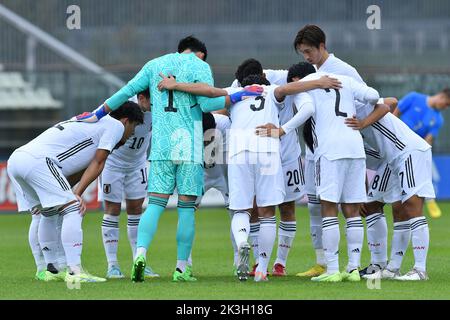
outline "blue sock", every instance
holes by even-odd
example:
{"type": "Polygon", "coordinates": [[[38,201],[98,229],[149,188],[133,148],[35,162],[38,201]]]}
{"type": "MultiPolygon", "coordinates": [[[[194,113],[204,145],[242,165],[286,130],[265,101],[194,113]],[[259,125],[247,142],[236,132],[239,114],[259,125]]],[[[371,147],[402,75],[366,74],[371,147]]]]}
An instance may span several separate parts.
{"type": "Polygon", "coordinates": [[[195,231],[195,219],[194,215],[195,209],[195,201],[184,201],[178,200],[178,224],[176,240],[177,240],[177,260],[188,260],[192,247],[195,231]]]}
{"type": "Polygon", "coordinates": [[[145,211],[142,215],[138,227],[137,244],[137,248],[143,247],[147,250],[150,244],[153,239],[157,229],[159,219],[165,208],[169,199],[167,199],[151,196],[150,195],[148,205],[145,211]]]}

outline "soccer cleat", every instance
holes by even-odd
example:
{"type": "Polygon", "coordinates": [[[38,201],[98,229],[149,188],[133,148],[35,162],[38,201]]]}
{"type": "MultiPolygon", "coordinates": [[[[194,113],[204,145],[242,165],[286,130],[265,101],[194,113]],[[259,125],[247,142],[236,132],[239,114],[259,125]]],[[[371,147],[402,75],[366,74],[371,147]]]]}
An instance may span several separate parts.
{"type": "MultiPolygon", "coordinates": [[[[159,277],[159,274],[155,273],[150,266],[147,266],[144,270],[144,277],[147,278],[154,278],[159,277]]],[[[187,271],[187,268],[186,269],[187,271]]]]}
{"type": "Polygon", "coordinates": [[[268,281],[268,278],[266,274],[265,276],[263,272],[256,272],[254,277],[254,281],[257,282],[261,282],[268,281]]]}
{"type": "Polygon", "coordinates": [[[382,270],[382,267],[378,264],[370,264],[370,265],[363,269],[359,271],[360,276],[363,278],[367,275],[375,273],[378,271],[382,270]]]}
{"type": "Polygon", "coordinates": [[[442,215],[441,211],[439,207],[434,199],[429,199],[431,200],[426,201],[426,204],[430,217],[434,218],[438,218],[442,215]]]}
{"type": "Polygon", "coordinates": [[[53,273],[49,271],[45,271],[45,272],[42,279],[40,279],[46,282],[60,281],[64,281],[65,277],[65,272],[63,272],[53,273]]]}
{"type": "Polygon", "coordinates": [[[176,282],[190,282],[197,281],[197,279],[191,275],[191,274],[187,269],[182,273],[180,269],[177,268],[173,274],[173,281],[176,282]]]}
{"type": "Polygon", "coordinates": [[[191,265],[186,265],[185,269],[185,273],[187,273],[192,277],[194,276],[193,271],[193,269],[191,265]]]}
{"type": "Polygon", "coordinates": [[[278,263],[276,263],[273,267],[272,272],[272,276],[287,276],[286,269],[282,264],[278,263]]]}
{"type": "Polygon", "coordinates": [[[104,282],[108,281],[104,278],[98,277],[90,274],[86,271],[82,271],[81,273],[77,274],[73,274],[67,273],[65,280],[68,283],[92,283],[104,282]]]}
{"type": "Polygon", "coordinates": [[[342,273],[342,281],[357,282],[359,282],[361,279],[360,274],[358,270],[359,269],[355,269],[349,272],[342,273]]]}
{"type": "Polygon", "coordinates": [[[133,264],[131,274],[131,278],[132,282],[143,282],[145,277],[144,275],[146,264],[146,260],[144,256],[140,255],[135,259],[135,260],[133,264]]]}
{"type": "Polygon", "coordinates": [[[296,276],[301,277],[317,277],[325,273],[326,272],[326,268],[324,266],[317,264],[313,266],[313,267],[306,271],[305,272],[297,273],[296,276]]]}
{"type": "Polygon", "coordinates": [[[124,278],[124,276],[121,271],[119,267],[117,266],[113,266],[108,269],[106,277],[108,279],[119,279],[124,278]]]}
{"type": "Polygon", "coordinates": [[[378,271],[372,274],[367,274],[362,278],[372,280],[375,279],[396,279],[401,276],[399,270],[390,270],[386,268],[383,269],[378,271]]]}
{"type": "Polygon", "coordinates": [[[316,277],[312,277],[311,280],[317,282],[341,282],[342,280],[342,276],[340,272],[339,271],[332,274],[324,273],[316,277]]]}
{"type": "Polygon", "coordinates": [[[249,271],[249,261],[250,245],[246,242],[244,242],[240,244],[238,249],[239,255],[237,271],[237,275],[239,280],[241,281],[245,281],[248,279],[249,271]]]}
{"type": "Polygon", "coordinates": [[[255,275],[256,270],[258,265],[258,263],[257,263],[253,265],[252,269],[253,270],[249,272],[249,276],[254,277],[255,275]]]}
{"type": "Polygon", "coordinates": [[[41,281],[45,281],[45,276],[46,270],[40,270],[42,271],[37,271],[35,275],[35,279],[41,281]]]}
{"type": "Polygon", "coordinates": [[[395,280],[404,281],[422,281],[429,280],[429,278],[426,272],[425,271],[421,271],[414,268],[403,276],[396,277],[395,280]]]}

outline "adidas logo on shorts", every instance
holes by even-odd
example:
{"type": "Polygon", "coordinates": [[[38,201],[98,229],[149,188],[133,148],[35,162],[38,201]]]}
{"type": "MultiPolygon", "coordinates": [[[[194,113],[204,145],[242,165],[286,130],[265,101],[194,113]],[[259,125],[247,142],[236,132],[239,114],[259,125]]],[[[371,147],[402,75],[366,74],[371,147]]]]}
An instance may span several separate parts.
{"type": "Polygon", "coordinates": [[[368,195],[369,197],[373,197],[373,193],[371,191],[368,195]]]}
{"type": "Polygon", "coordinates": [[[298,187],[294,190],[295,193],[299,193],[300,191],[298,187]]]}
{"type": "Polygon", "coordinates": [[[355,248],[357,249],[353,249],[352,252],[355,253],[359,253],[360,252],[359,248],[355,248]]]}

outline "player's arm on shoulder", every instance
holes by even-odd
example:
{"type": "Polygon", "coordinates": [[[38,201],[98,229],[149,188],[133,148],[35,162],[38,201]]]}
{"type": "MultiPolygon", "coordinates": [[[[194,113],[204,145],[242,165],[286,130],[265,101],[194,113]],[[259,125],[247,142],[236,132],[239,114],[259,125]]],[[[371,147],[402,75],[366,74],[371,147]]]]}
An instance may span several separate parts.
{"type": "Polygon", "coordinates": [[[105,101],[104,105],[107,109],[111,110],[115,110],[118,108],[129,99],[138,93],[143,91],[149,87],[150,79],[152,74],[151,69],[154,60],[151,60],[138,72],[134,78],[130,80],[127,84],[118,91],[115,94],[105,101]]]}
{"type": "MultiPolygon", "coordinates": [[[[362,130],[367,127],[379,120],[383,117],[390,112],[390,108],[386,103],[385,105],[384,101],[382,97],[378,102],[373,108],[373,109],[368,116],[362,119],[357,119],[355,114],[352,118],[345,118],[345,124],[355,130],[362,130]]],[[[361,108],[369,108],[370,106],[365,105],[361,108]]]]}
{"type": "Polygon", "coordinates": [[[160,91],[165,90],[171,90],[180,91],[188,93],[195,95],[203,96],[212,98],[216,97],[225,96],[228,94],[226,90],[213,87],[206,83],[185,83],[177,82],[175,78],[171,75],[165,75],[162,73],[159,74],[162,79],[159,83],[158,88],[160,91]]]}
{"type": "Polygon", "coordinates": [[[82,176],[78,185],[74,192],[76,196],[81,196],[89,185],[100,175],[103,169],[108,156],[111,152],[109,150],[101,149],[97,149],[95,154],[89,165],[86,169],[82,176]]]}
{"type": "Polygon", "coordinates": [[[367,103],[374,105],[377,103],[380,98],[378,91],[373,88],[368,86],[364,83],[357,82],[357,81],[351,78],[349,78],[351,89],[355,99],[362,102],[367,103]]]}
{"type": "Polygon", "coordinates": [[[323,76],[318,79],[313,80],[292,82],[278,87],[275,90],[274,94],[278,101],[283,101],[284,97],[288,95],[291,95],[316,89],[340,89],[342,86],[341,82],[338,79],[326,76],[323,76]]]}
{"type": "Polygon", "coordinates": [[[313,100],[307,93],[302,95],[298,95],[294,98],[294,102],[298,110],[294,117],[286,123],[279,128],[274,125],[275,124],[270,123],[260,126],[256,127],[256,134],[263,137],[269,137],[278,138],[293,131],[304,123],[314,114],[315,108],[313,100]]]}

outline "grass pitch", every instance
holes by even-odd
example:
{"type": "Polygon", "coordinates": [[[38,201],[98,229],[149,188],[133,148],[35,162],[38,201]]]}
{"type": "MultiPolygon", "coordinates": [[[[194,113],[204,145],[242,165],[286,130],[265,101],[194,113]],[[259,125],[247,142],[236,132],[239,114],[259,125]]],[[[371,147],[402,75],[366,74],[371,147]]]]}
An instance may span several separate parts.
{"type": "MultiPolygon", "coordinates": [[[[171,277],[176,261],[176,235],[177,215],[175,210],[168,210],[163,214],[156,237],[149,252],[148,261],[154,270],[160,274],[162,278],[147,280],[143,283],[134,284],[129,279],[132,261],[131,252],[126,233],[126,214],[121,215],[120,226],[119,261],[126,278],[118,280],[110,280],[104,283],[81,284],[81,289],[69,289],[64,282],[45,283],[34,280],[35,266],[28,244],[27,234],[31,216],[20,214],[0,215],[0,299],[172,299],[358,299],[450,299],[450,232],[450,203],[440,203],[443,215],[440,219],[428,219],[430,230],[430,249],[428,255],[428,265],[429,281],[408,283],[393,281],[381,281],[381,289],[369,289],[366,281],[355,283],[316,283],[309,280],[295,277],[296,273],[308,269],[314,262],[314,255],[309,234],[309,216],[305,207],[297,207],[297,235],[288,259],[287,268],[289,276],[282,278],[271,278],[267,283],[254,283],[252,279],[241,283],[232,274],[232,250],[229,235],[230,220],[225,209],[201,208],[196,214],[196,234],[193,253],[194,271],[198,281],[194,283],[172,283],[171,277]]],[[[89,212],[85,218],[83,224],[84,233],[83,264],[87,270],[94,275],[105,276],[107,264],[101,238],[101,226],[102,214],[98,212],[89,212]]],[[[342,270],[347,262],[343,219],[341,220],[341,254],[340,263],[342,270]]],[[[402,274],[413,266],[413,255],[410,247],[403,261],[402,274]]],[[[366,244],[363,248],[362,266],[369,264],[369,252],[366,244]]],[[[388,220],[390,240],[392,233],[392,218],[388,207],[386,215],[388,220]]],[[[272,254],[272,262],[276,255],[276,247],[272,254]]]]}

